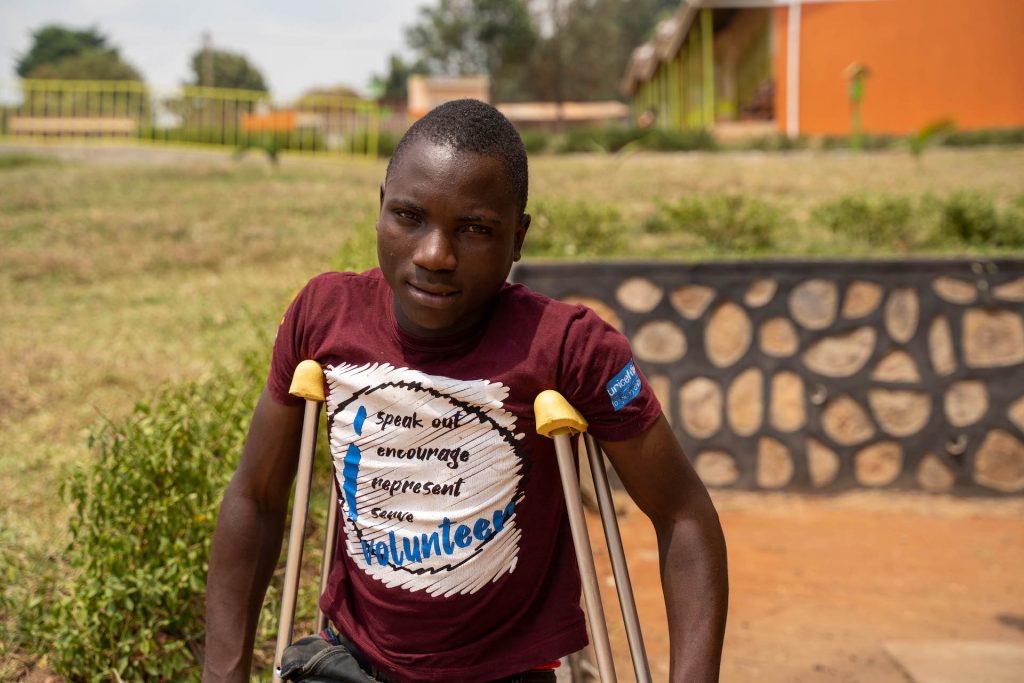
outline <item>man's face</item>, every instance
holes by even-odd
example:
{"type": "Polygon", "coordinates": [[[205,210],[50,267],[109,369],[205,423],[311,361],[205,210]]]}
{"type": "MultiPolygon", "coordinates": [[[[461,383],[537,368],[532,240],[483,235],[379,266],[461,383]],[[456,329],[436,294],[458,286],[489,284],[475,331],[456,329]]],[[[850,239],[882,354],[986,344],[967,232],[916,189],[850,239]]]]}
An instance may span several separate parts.
{"type": "Polygon", "coordinates": [[[381,207],[376,229],[379,265],[393,291],[396,317],[403,330],[420,337],[442,337],[468,330],[481,320],[509,273],[512,263],[519,259],[530,216],[521,214],[504,166],[496,157],[469,152],[457,152],[446,146],[419,139],[407,149],[381,190],[381,207]]]}

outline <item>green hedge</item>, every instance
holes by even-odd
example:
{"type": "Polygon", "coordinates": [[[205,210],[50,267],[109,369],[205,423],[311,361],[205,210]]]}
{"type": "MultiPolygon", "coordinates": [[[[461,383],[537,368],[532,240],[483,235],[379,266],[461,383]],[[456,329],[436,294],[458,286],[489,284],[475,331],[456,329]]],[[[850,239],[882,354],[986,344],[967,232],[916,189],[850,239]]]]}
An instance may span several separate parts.
{"type": "Polygon", "coordinates": [[[71,541],[60,559],[60,573],[45,577],[38,595],[19,605],[6,605],[20,611],[18,631],[7,637],[20,647],[45,655],[49,666],[73,681],[142,680],[178,680],[198,678],[196,653],[201,651],[206,573],[209,547],[222,494],[238,461],[251,413],[265,374],[265,358],[250,357],[238,371],[221,371],[210,380],[165,387],[152,402],[138,404],[126,419],[106,423],[89,439],[96,460],[69,473],[61,493],[75,511],[69,523],[71,541]]]}
{"type": "Polygon", "coordinates": [[[717,250],[730,250],[756,253],[774,246],[777,234],[783,223],[783,215],[779,209],[763,201],[733,194],[729,195],[705,195],[685,197],[673,203],[662,204],[656,213],[648,219],[644,225],[645,231],[651,234],[662,235],[675,231],[684,231],[702,240],[707,247],[717,250]]]}
{"type": "Polygon", "coordinates": [[[611,126],[603,128],[580,128],[572,129],[565,134],[560,144],[547,146],[563,153],[590,152],[616,153],[627,148],[660,151],[691,151],[716,149],[715,138],[707,131],[702,129],[682,130],[672,130],[656,128],[642,129],[611,126]]]}

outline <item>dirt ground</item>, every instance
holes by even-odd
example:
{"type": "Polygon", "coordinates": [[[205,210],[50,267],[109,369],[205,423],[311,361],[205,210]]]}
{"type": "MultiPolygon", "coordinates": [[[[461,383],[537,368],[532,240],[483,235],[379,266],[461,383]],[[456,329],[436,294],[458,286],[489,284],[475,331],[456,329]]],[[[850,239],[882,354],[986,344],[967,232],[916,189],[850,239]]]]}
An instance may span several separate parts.
{"type": "MultiPolygon", "coordinates": [[[[1024,500],[963,499],[907,493],[858,492],[832,497],[718,492],[714,494],[729,548],[730,606],[722,674],[723,683],[828,681],[886,683],[905,683],[910,680],[883,649],[884,642],[896,640],[982,640],[1024,644],[1024,500]]],[[[629,508],[620,522],[655,682],[668,680],[668,640],[658,574],[656,546],[652,527],[641,512],[629,508]]],[[[620,680],[634,680],[599,522],[594,516],[589,525],[603,578],[604,597],[620,680]]]]}

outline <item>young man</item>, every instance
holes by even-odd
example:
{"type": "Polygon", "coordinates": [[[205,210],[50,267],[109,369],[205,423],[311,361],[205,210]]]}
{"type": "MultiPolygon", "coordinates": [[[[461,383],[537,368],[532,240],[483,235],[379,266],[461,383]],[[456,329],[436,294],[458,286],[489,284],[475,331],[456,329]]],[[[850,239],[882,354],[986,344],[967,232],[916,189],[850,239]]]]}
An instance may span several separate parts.
{"type": "Polygon", "coordinates": [[[504,282],[527,237],[527,160],[520,138],[509,122],[491,106],[464,99],[440,106],[410,128],[394,153],[381,188],[377,236],[380,268],[362,274],[328,273],[313,279],[292,303],[278,332],[267,386],[258,402],[240,464],[223,501],[211,554],[207,602],[206,681],[247,680],[259,607],[279,555],[290,486],[294,477],[303,409],[287,391],[294,367],[304,358],[315,358],[325,369],[327,423],[341,505],[338,553],[320,606],[376,676],[399,682],[508,680],[584,647],[586,636],[575,558],[551,442],[536,434],[531,402],[542,389],[557,389],[587,418],[630,494],[656,527],[670,633],[672,681],[716,681],[724,633],[727,597],[726,550],[718,519],[706,491],[683,454],[645,378],[634,365],[627,341],[585,307],[562,304],[504,282]]]}

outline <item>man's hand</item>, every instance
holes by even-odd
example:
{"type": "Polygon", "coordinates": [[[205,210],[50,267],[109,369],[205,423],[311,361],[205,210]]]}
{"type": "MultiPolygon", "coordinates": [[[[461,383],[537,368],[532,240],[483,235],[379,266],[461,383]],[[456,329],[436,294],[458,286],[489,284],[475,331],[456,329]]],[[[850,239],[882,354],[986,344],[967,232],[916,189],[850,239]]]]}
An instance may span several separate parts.
{"type": "Polygon", "coordinates": [[[292,407],[280,404],[264,389],[254,413],[239,465],[227,489],[220,509],[211,551],[206,600],[206,648],[203,680],[208,683],[215,681],[249,681],[256,625],[266,589],[279,557],[290,490],[297,466],[303,416],[303,406],[292,407]]]}
{"type": "Polygon", "coordinates": [[[728,586],[726,547],[718,517],[706,489],[685,456],[666,419],[662,415],[651,428],[637,437],[623,441],[601,443],[628,492],[653,523],[658,541],[663,590],[666,604],[671,648],[671,682],[704,683],[718,680],[727,612],[728,586]]]}

